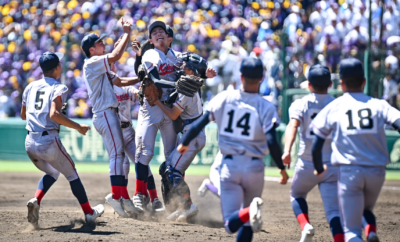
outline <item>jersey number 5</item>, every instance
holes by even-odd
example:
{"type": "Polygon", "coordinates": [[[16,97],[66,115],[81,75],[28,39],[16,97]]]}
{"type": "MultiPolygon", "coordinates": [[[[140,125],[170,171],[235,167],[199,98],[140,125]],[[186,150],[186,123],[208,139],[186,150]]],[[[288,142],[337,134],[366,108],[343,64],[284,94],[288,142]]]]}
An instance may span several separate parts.
{"type": "Polygon", "coordinates": [[[46,94],[45,93],[44,91],[37,91],[36,97],[36,101],[34,102],[36,102],[35,107],[36,110],[41,110],[43,106],[43,98],[39,96],[46,94]]]}

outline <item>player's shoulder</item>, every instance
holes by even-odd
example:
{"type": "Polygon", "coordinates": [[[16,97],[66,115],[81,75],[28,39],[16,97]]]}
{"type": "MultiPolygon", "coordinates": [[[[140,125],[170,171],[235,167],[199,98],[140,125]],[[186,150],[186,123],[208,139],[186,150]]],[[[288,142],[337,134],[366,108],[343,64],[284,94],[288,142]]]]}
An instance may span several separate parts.
{"type": "Polygon", "coordinates": [[[97,63],[103,64],[104,61],[107,57],[107,55],[100,55],[96,56],[93,56],[85,60],[85,64],[88,65],[98,64],[97,63]]]}
{"type": "Polygon", "coordinates": [[[143,59],[150,58],[148,57],[160,56],[159,52],[157,50],[153,49],[150,49],[146,51],[143,56],[143,59]]]}

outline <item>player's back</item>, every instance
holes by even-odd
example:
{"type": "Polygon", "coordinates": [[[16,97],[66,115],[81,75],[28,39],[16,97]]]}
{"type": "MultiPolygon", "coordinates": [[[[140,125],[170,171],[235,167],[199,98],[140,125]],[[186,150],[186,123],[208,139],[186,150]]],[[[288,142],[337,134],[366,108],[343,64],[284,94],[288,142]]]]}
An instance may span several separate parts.
{"type": "MultiPolygon", "coordinates": [[[[335,99],[328,94],[320,94],[312,93],[303,97],[293,102],[289,109],[289,115],[291,119],[298,119],[301,123],[299,127],[299,136],[300,140],[299,145],[299,149],[298,156],[304,160],[312,161],[312,151],[311,153],[312,146],[315,136],[313,132],[310,127],[311,122],[322,109],[327,105],[335,99]]],[[[322,157],[324,162],[330,162],[331,152],[332,152],[331,145],[331,135],[328,139],[324,144],[322,151],[323,157],[322,157]]]]}
{"type": "Polygon", "coordinates": [[[386,101],[373,98],[361,93],[345,93],[343,96],[333,101],[323,110],[319,114],[314,120],[312,124],[315,132],[319,135],[323,136],[332,131],[333,132],[332,143],[332,164],[346,164],[370,166],[383,166],[389,163],[389,158],[384,127],[385,123],[391,124],[400,117],[400,112],[396,109],[390,106],[386,101]]]}
{"type": "Polygon", "coordinates": [[[265,133],[271,129],[279,120],[276,109],[271,103],[264,99],[257,93],[250,93],[237,90],[225,91],[219,94],[208,104],[212,119],[217,121],[219,133],[219,145],[222,154],[240,155],[244,155],[252,157],[264,157],[268,152],[268,147],[265,133]]]}
{"type": "Polygon", "coordinates": [[[50,111],[53,100],[60,95],[63,103],[65,101],[68,88],[64,85],[51,78],[43,77],[45,78],[33,82],[26,87],[23,94],[23,101],[26,107],[26,118],[27,122],[26,129],[32,132],[42,132],[48,130],[60,130],[59,124],[50,118],[50,111]]]}

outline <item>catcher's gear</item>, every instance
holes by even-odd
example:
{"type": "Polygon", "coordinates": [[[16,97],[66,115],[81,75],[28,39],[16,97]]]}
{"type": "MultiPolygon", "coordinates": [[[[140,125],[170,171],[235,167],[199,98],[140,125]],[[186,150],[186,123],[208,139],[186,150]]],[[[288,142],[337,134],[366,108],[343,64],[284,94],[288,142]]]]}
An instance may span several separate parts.
{"type": "Polygon", "coordinates": [[[187,75],[185,76],[181,76],[177,82],[175,82],[175,88],[177,91],[177,92],[182,94],[186,96],[193,97],[199,90],[203,84],[204,80],[202,78],[192,75],[187,75]]]}
{"type": "Polygon", "coordinates": [[[193,75],[200,77],[204,79],[208,77],[206,77],[207,66],[207,62],[205,59],[198,55],[194,53],[189,52],[186,52],[182,53],[178,61],[178,63],[180,63],[182,68],[179,68],[183,71],[184,71],[184,67],[186,67],[193,71],[195,74],[193,75]]]}
{"type": "Polygon", "coordinates": [[[169,177],[170,173],[170,171],[166,169],[166,162],[164,162],[160,165],[159,170],[159,176],[160,174],[162,178],[161,183],[161,189],[164,202],[165,205],[168,205],[170,202],[170,192],[171,188],[168,177],[169,177]]]}
{"type": "MultiPolygon", "coordinates": [[[[150,106],[154,106],[156,101],[161,98],[162,93],[162,89],[157,87],[151,79],[147,76],[146,76],[142,82],[140,88],[141,93],[142,97],[141,98],[145,97],[150,106]]],[[[143,104],[143,100],[140,100],[140,97],[139,100],[141,103],[142,106],[143,104]]]]}

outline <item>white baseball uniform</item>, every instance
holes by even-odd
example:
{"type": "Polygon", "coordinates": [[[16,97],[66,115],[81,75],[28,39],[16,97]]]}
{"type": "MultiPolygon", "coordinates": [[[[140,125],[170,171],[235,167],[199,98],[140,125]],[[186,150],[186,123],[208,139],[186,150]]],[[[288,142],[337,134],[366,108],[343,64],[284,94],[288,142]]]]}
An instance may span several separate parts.
{"type": "MultiPolygon", "coordinates": [[[[182,113],[179,115],[186,124],[182,131],[182,136],[184,136],[191,127],[194,120],[202,115],[203,112],[202,101],[198,92],[193,97],[189,97],[179,93],[176,101],[173,105],[178,108],[182,113]]],[[[175,148],[169,157],[168,157],[166,165],[171,166],[183,174],[187,169],[195,157],[204,147],[206,142],[206,138],[204,130],[202,130],[197,137],[190,142],[188,151],[183,155],[179,153],[175,148]]]]}
{"type": "Polygon", "coordinates": [[[63,103],[65,102],[67,95],[68,88],[54,79],[45,76],[44,78],[29,84],[24,90],[22,100],[22,105],[26,106],[26,119],[27,123],[26,128],[29,131],[25,141],[25,147],[29,157],[37,168],[42,171],[51,176],[56,180],[58,179],[60,172],[66,177],[69,182],[79,178],[73,161],[63,146],[59,137],[60,124],[54,121],[50,117],[50,111],[52,103],[57,97],[61,97],[63,103]]]}
{"type": "Polygon", "coordinates": [[[321,110],[312,123],[314,133],[322,138],[327,138],[331,132],[333,135],[331,162],[339,167],[338,189],[339,199],[339,203],[346,241],[361,241],[362,216],[367,210],[372,212],[385,179],[385,167],[389,162],[389,158],[384,127],[384,124],[393,124],[396,120],[400,118],[400,112],[396,109],[390,106],[386,101],[373,98],[361,93],[345,93],[343,96],[338,98],[321,110]]]}
{"type": "MultiPolygon", "coordinates": [[[[298,154],[299,158],[297,162],[291,188],[291,202],[298,198],[302,198],[306,199],[308,193],[318,184],[325,211],[328,222],[335,217],[339,217],[339,209],[337,201],[337,182],[338,168],[330,166],[330,157],[332,152],[331,145],[331,136],[329,136],[322,149],[322,156],[323,162],[329,166],[328,170],[322,177],[318,177],[313,174],[314,170],[314,165],[312,161],[312,150],[311,150],[315,136],[310,126],[310,124],[317,114],[327,105],[335,99],[328,94],[320,94],[312,93],[304,97],[293,102],[289,109],[289,115],[290,119],[295,119],[301,122],[299,129],[300,142],[298,154]]],[[[294,211],[297,217],[303,211],[294,211]]]]}
{"type": "Polygon", "coordinates": [[[274,127],[274,125],[279,123],[279,118],[275,108],[271,103],[264,99],[257,93],[249,93],[238,90],[223,91],[210,101],[207,108],[210,113],[210,121],[216,121],[218,126],[218,141],[221,153],[224,157],[221,163],[219,171],[220,173],[221,198],[222,210],[224,221],[227,221],[232,214],[241,208],[248,207],[254,197],[261,197],[264,183],[264,167],[263,158],[269,151],[265,134],[274,127]]]}
{"type": "MultiPolygon", "coordinates": [[[[157,131],[160,130],[161,136],[163,141],[165,158],[166,160],[176,146],[177,136],[174,130],[172,120],[165,114],[162,111],[157,105],[150,106],[144,97],[144,104],[140,108],[138,118],[138,122],[136,140],[137,147],[136,154],[136,162],[140,162],[141,164],[148,165],[152,159],[157,131]]],[[[167,54],[155,48],[150,50],[146,51],[142,58],[142,64],[146,72],[149,73],[153,68],[157,68],[159,74],[161,79],[173,82],[175,82],[176,76],[176,70],[175,65],[177,61],[176,53],[170,49],[168,50],[167,54]]],[[[169,95],[175,89],[169,88],[162,88],[163,92],[160,101],[166,101],[169,95]]]]}
{"type": "Polygon", "coordinates": [[[113,84],[118,75],[111,71],[107,55],[103,55],[101,56],[93,56],[85,61],[83,68],[84,75],[89,97],[93,106],[93,125],[103,138],[104,143],[109,156],[110,162],[109,171],[111,175],[124,175],[123,164],[125,156],[124,151],[124,142],[121,127],[121,122],[117,110],[119,104],[117,98],[114,93],[113,84]]]}

